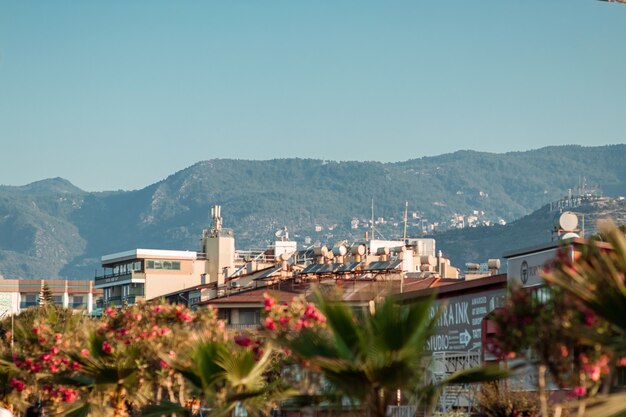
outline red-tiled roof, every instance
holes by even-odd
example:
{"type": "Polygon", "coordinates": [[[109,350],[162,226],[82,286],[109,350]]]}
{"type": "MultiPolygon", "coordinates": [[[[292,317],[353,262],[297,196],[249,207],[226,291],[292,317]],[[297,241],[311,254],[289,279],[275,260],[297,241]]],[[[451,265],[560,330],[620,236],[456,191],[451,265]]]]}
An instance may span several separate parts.
{"type": "Polygon", "coordinates": [[[428,278],[406,278],[404,281],[402,291],[403,293],[427,289],[439,283],[441,279],[440,277],[430,277],[428,278]]]}

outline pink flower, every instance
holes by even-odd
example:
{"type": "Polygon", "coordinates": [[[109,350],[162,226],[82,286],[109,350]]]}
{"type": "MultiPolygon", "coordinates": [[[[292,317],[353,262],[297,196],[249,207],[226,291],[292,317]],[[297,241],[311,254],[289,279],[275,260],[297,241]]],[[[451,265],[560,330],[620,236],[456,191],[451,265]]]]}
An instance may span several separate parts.
{"type": "Polygon", "coordinates": [[[64,402],[71,403],[75,401],[78,397],[78,395],[76,391],[70,388],[60,388],[59,391],[64,402]]]}
{"type": "Polygon", "coordinates": [[[41,355],[41,360],[45,363],[49,362],[51,358],[51,355],[48,353],[41,355]]]}
{"type": "Polygon", "coordinates": [[[264,295],[265,299],[264,302],[264,306],[266,311],[270,311],[275,303],[275,300],[272,298],[266,293],[264,295]]]}
{"type": "Polygon", "coordinates": [[[264,322],[265,327],[269,330],[275,330],[276,328],[276,324],[271,317],[266,317],[265,320],[265,324],[264,322]]]}
{"type": "Polygon", "coordinates": [[[115,309],[110,307],[106,307],[104,311],[106,315],[112,317],[116,315],[116,311],[115,309]]]}
{"type": "Polygon", "coordinates": [[[161,328],[160,331],[161,336],[165,336],[171,333],[171,331],[167,326],[166,328],[165,326],[161,328]]]}
{"type": "Polygon", "coordinates": [[[113,350],[112,346],[107,342],[105,340],[102,344],[102,351],[107,354],[111,354],[113,350]]]}
{"type": "Polygon", "coordinates": [[[165,368],[164,369],[169,367],[169,365],[164,360],[160,360],[160,364],[161,368],[165,368]]]}
{"type": "Polygon", "coordinates": [[[586,393],[586,387],[582,386],[577,386],[572,389],[572,394],[577,397],[581,397],[585,395],[586,393]]]}
{"type": "Polygon", "coordinates": [[[88,357],[90,354],[89,350],[85,348],[83,348],[80,353],[81,357],[88,357]]]}
{"type": "Polygon", "coordinates": [[[54,355],[58,355],[60,351],[61,350],[57,347],[55,346],[51,349],[51,353],[54,355]]]}
{"type": "Polygon", "coordinates": [[[83,367],[77,362],[71,362],[69,365],[70,369],[75,370],[79,370],[83,367]]]}
{"type": "Polygon", "coordinates": [[[15,378],[11,378],[10,382],[9,380],[9,385],[19,392],[23,391],[25,388],[25,384],[24,382],[20,380],[15,378]]]}
{"type": "Polygon", "coordinates": [[[189,322],[194,318],[188,313],[179,311],[177,314],[177,316],[181,321],[185,322],[189,322]]]}
{"type": "Polygon", "coordinates": [[[591,380],[596,382],[599,381],[599,380],[601,376],[601,367],[597,365],[593,366],[589,375],[591,380]]]}
{"type": "Polygon", "coordinates": [[[236,344],[243,347],[247,347],[251,345],[252,343],[251,339],[248,336],[244,335],[238,335],[234,337],[234,340],[236,344]]]}
{"type": "Polygon", "coordinates": [[[252,351],[255,356],[255,360],[257,361],[261,359],[259,358],[263,355],[264,351],[260,346],[255,346],[252,350],[252,351]]]}

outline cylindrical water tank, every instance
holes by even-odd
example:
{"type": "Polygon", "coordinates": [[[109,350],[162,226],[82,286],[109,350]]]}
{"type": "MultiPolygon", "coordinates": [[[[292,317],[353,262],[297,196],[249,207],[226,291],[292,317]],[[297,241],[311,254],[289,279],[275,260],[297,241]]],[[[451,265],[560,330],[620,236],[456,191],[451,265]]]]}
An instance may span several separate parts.
{"type": "Polygon", "coordinates": [[[365,245],[361,244],[357,244],[359,245],[352,246],[351,251],[352,255],[357,255],[362,256],[366,253],[366,249],[365,245]]]}
{"type": "Polygon", "coordinates": [[[347,250],[346,246],[342,245],[340,246],[336,246],[332,248],[332,251],[335,256],[345,256],[347,252],[347,250]]]}
{"type": "Polygon", "coordinates": [[[314,248],[313,252],[315,256],[325,256],[328,251],[328,248],[325,246],[320,246],[322,247],[318,247],[314,248]]]}
{"type": "Polygon", "coordinates": [[[500,259],[489,259],[487,263],[489,269],[499,269],[501,265],[500,259]]]}
{"type": "Polygon", "coordinates": [[[423,265],[435,265],[436,263],[436,259],[434,256],[428,255],[423,255],[421,256],[420,257],[420,263],[423,265]]]}

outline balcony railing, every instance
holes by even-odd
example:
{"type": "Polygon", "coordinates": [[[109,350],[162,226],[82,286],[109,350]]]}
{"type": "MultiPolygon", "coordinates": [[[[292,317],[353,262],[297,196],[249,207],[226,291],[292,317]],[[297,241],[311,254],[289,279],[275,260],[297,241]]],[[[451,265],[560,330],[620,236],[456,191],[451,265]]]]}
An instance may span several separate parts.
{"type": "Polygon", "coordinates": [[[95,285],[116,284],[124,282],[139,281],[143,280],[145,282],[146,273],[133,271],[120,274],[105,274],[101,276],[95,276],[95,285]]]}
{"type": "Polygon", "coordinates": [[[257,324],[227,324],[226,327],[231,330],[250,330],[257,329],[260,327],[260,323],[255,323],[257,324]]]}

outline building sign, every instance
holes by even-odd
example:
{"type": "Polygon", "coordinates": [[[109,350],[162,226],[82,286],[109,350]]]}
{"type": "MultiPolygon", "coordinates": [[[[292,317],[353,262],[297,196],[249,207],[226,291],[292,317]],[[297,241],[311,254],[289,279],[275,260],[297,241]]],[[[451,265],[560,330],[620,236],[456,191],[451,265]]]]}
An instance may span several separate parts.
{"type": "Polygon", "coordinates": [[[549,266],[557,253],[557,248],[552,248],[542,251],[509,258],[507,262],[507,272],[509,285],[514,282],[520,283],[524,287],[530,287],[544,284],[541,275],[545,267],[549,266]]]}
{"type": "Polygon", "coordinates": [[[481,345],[481,324],[484,317],[495,308],[503,305],[505,294],[505,289],[499,289],[468,295],[463,295],[435,301],[430,310],[430,316],[434,317],[441,307],[441,313],[437,321],[433,334],[427,342],[426,349],[431,352],[463,352],[480,349],[481,345]]]}

